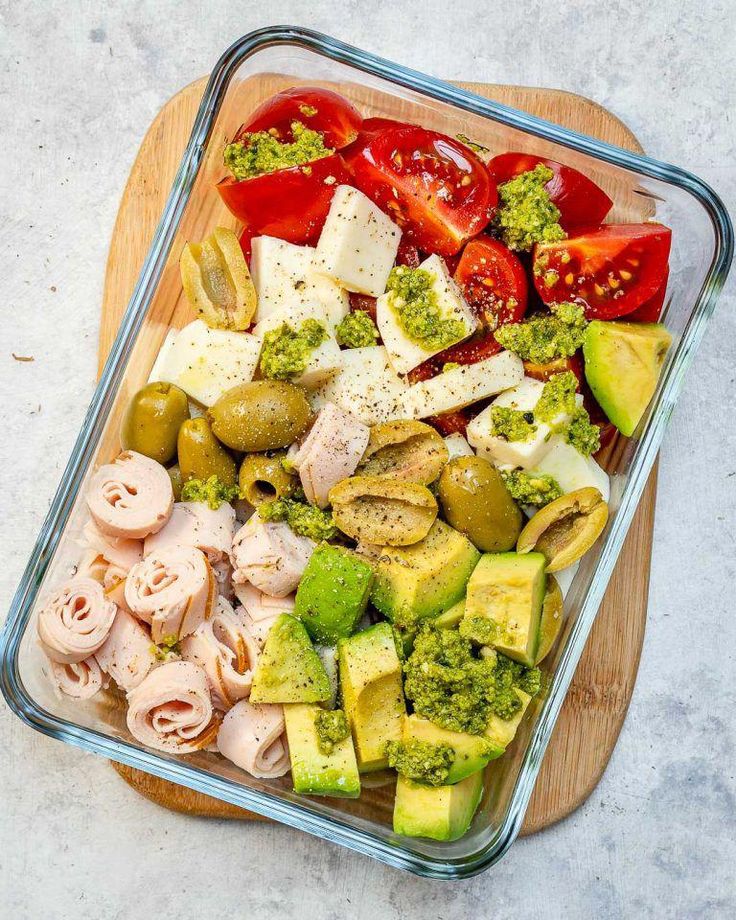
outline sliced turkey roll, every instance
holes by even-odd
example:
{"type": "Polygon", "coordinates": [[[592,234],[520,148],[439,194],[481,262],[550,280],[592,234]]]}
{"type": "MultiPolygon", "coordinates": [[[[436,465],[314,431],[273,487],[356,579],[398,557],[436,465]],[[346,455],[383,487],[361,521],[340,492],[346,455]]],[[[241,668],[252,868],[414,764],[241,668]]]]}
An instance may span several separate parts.
{"type": "Polygon", "coordinates": [[[206,556],[199,550],[190,546],[174,545],[149,554],[130,571],[125,583],[125,600],[131,612],[150,625],[153,643],[177,641],[194,632],[199,625],[211,615],[216,597],[215,579],[206,556]]]}
{"type": "Polygon", "coordinates": [[[166,469],[155,461],[134,451],[123,451],[113,463],[101,466],[93,476],[86,498],[89,509],[95,524],[104,534],[118,538],[139,539],[159,531],[169,519],[173,508],[173,489],[166,469]]]}
{"type": "Polygon", "coordinates": [[[190,661],[173,661],[156,668],[128,695],[127,725],[132,735],[139,741],[149,747],[166,752],[182,754],[192,752],[208,746],[217,735],[219,719],[214,713],[204,670],[190,661]]]}
{"type": "Polygon", "coordinates": [[[272,625],[282,613],[294,611],[295,599],[292,594],[282,598],[273,597],[265,594],[249,583],[234,586],[235,593],[241,605],[235,608],[236,615],[262,649],[272,625]]]}
{"type": "Polygon", "coordinates": [[[217,739],[218,748],[221,754],[256,778],[275,778],[283,775],[290,770],[289,754],[285,731],[285,724],[282,705],[273,704],[252,704],[242,699],[225,714],[217,739]]]}
{"type": "Polygon", "coordinates": [[[214,511],[205,502],[179,502],[174,505],[170,519],[163,529],[145,539],[145,555],[176,544],[193,546],[204,552],[212,565],[228,557],[236,527],[235,511],[231,505],[224,503],[214,511]]]}
{"type": "Polygon", "coordinates": [[[111,629],[116,612],[116,605],[107,598],[100,583],[88,577],[77,577],[66,583],[47,599],[38,616],[37,631],[43,648],[48,658],[61,664],[70,664],[83,661],[96,652],[105,641],[111,629]]]}
{"type": "Polygon", "coordinates": [[[307,499],[321,508],[327,507],[329,503],[328,496],[330,489],[339,482],[353,474],[367,447],[371,430],[356,417],[331,403],[327,403],[319,412],[311,429],[292,460],[299,473],[303,489],[307,499]]]}
{"type": "Polygon", "coordinates": [[[49,675],[53,684],[63,693],[73,698],[81,700],[93,697],[103,686],[103,675],[99,665],[94,656],[92,656],[79,662],[62,664],[48,659],[49,675]]]}
{"type": "Polygon", "coordinates": [[[89,520],[84,526],[82,542],[86,548],[96,551],[108,564],[126,572],[143,558],[143,546],[142,541],[111,536],[102,532],[93,521],[89,520]]]}
{"type": "Polygon", "coordinates": [[[259,653],[259,646],[242,621],[234,612],[232,607],[224,598],[220,597],[213,615],[198,627],[193,634],[184,639],[181,644],[181,657],[202,667],[206,672],[214,704],[218,709],[229,710],[238,700],[249,697],[254,672],[259,653]]]}
{"type": "Polygon", "coordinates": [[[115,682],[120,688],[127,692],[132,690],[140,684],[156,663],[156,656],[151,637],[146,629],[138,620],[123,609],[119,608],[107,639],[95,655],[99,665],[115,682]]]}
{"type": "Polygon", "coordinates": [[[233,581],[235,585],[249,582],[265,593],[277,597],[286,596],[296,589],[309,559],[316,545],[311,539],[295,534],[287,524],[282,522],[265,522],[255,514],[235,535],[232,548],[233,581]]]}

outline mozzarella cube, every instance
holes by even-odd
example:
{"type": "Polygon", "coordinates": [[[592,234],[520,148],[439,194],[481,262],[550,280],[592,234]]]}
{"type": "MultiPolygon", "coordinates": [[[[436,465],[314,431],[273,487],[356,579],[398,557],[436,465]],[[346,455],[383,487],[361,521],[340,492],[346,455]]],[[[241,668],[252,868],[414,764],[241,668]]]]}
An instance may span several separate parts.
{"type": "Polygon", "coordinates": [[[316,410],[331,402],[351,413],[367,425],[373,425],[407,416],[403,403],[408,387],[391,369],[386,351],[381,345],[362,348],[342,350],[342,369],[322,385],[312,396],[312,404],[316,410]]]}
{"type": "Polygon", "coordinates": [[[442,318],[460,320],[465,330],[455,341],[433,349],[424,347],[406,334],[400,325],[394,302],[396,297],[391,293],[385,293],[377,300],[377,325],[395,371],[401,374],[405,374],[445,348],[468,337],[477,328],[478,320],[464,298],[459,288],[449,274],[446,264],[439,255],[431,255],[418,267],[429,272],[433,279],[432,288],[442,318]]]}
{"type": "MultiPolygon", "coordinates": [[[[498,466],[509,466],[523,469],[536,468],[552,445],[555,428],[570,422],[571,418],[568,413],[560,413],[552,419],[550,423],[536,421],[536,431],[527,441],[509,441],[493,434],[492,415],[492,407],[505,407],[524,412],[533,412],[544,388],[544,383],[529,377],[524,377],[519,385],[502,393],[468,425],[467,436],[470,443],[480,455],[485,456],[498,466]]],[[[577,405],[582,405],[582,395],[576,394],[575,400],[577,405]]]]}
{"type": "Polygon", "coordinates": [[[411,386],[407,398],[407,405],[413,418],[422,418],[456,410],[499,393],[519,384],[524,378],[523,364],[520,358],[507,350],[473,365],[464,365],[442,373],[430,379],[411,386]]]}
{"type": "Polygon", "coordinates": [[[313,247],[295,245],[273,237],[262,236],[252,239],[251,273],[257,296],[256,323],[273,314],[291,310],[324,310],[333,329],[349,311],[349,295],[334,280],[316,272],[314,267],[315,251],[313,247]]]}
{"type": "Polygon", "coordinates": [[[162,344],[149,375],[148,383],[164,381],[162,374],[165,363],[177,336],[177,330],[173,329],[169,329],[162,344]]]}
{"type": "Polygon", "coordinates": [[[328,330],[328,337],[310,353],[308,362],[303,373],[294,378],[293,382],[308,388],[317,387],[328,377],[342,366],[342,354],[338,344],[331,332],[330,324],[324,307],[318,305],[314,307],[302,305],[288,310],[272,313],[258,323],[254,330],[254,334],[262,344],[264,335],[268,332],[279,327],[285,323],[297,332],[306,319],[316,319],[328,330]]]}
{"type": "Polygon", "coordinates": [[[235,386],[252,380],[257,366],[261,345],[260,339],[251,334],[210,328],[199,318],[180,330],[157,371],[158,379],[177,385],[193,399],[208,407],[214,404],[224,392],[235,386]]]}
{"type": "Polygon", "coordinates": [[[343,185],[337,187],[322,231],[316,248],[315,269],[333,279],[342,287],[348,290],[376,297],[385,291],[388,277],[395,260],[402,231],[360,190],[343,185]]]}
{"type": "Polygon", "coordinates": [[[443,438],[448,451],[448,461],[457,457],[474,456],[474,451],[461,433],[457,432],[443,438]]]}
{"type": "Polygon", "coordinates": [[[565,493],[588,487],[594,487],[600,491],[604,501],[608,501],[610,496],[610,482],[607,474],[592,457],[586,457],[568,443],[561,436],[557,435],[551,439],[549,448],[544,456],[534,467],[535,471],[551,475],[565,493]]]}

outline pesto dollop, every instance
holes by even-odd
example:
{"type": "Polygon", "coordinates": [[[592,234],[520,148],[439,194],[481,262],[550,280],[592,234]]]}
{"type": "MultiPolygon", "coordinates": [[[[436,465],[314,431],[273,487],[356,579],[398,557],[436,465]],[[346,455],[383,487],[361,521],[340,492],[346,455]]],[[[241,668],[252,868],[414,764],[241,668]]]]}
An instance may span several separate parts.
{"type": "Polygon", "coordinates": [[[491,410],[492,434],[508,441],[527,441],[533,436],[537,429],[532,412],[519,410],[507,407],[493,406],[491,410]]]}
{"type": "Polygon", "coordinates": [[[571,370],[551,376],[544,386],[540,397],[534,409],[534,417],[540,421],[550,423],[561,414],[572,415],[576,410],[575,398],[579,380],[571,370]]]}
{"type": "Polygon", "coordinates": [[[314,505],[288,498],[283,498],[260,504],[257,510],[262,520],[269,522],[286,522],[291,529],[298,535],[308,537],[317,542],[334,539],[338,532],[330,512],[321,509],[314,505]]]}
{"type": "Polygon", "coordinates": [[[350,728],[343,710],[319,710],[315,717],[315,728],[317,736],[319,749],[324,755],[329,755],[333,752],[335,745],[346,739],[350,734],[350,728]]]}
{"type": "Polygon", "coordinates": [[[300,122],[296,121],[291,124],[293,141],[283,143],[267,131],[244,134],[242,139],[227,145],[224,152],[224,164],[237,180],[249,179],[281,169],[304,165],[332,154],[334,150],[325,146],[322,135],[308,128],[300,122]]]}
{"type": "Polygon", "coordinates": [[[560,497],[563,493],[561,488],[555,479],[547,474],[521,470],[501,471],[501,475],[508,490],[513,498],[518,502],[541,507],[560,497]]]}
{"type": "Polygon", "coordinates": [[[337,326],[335,335],[339,344],[348,348],[360,348],[375,345],[379,336],[378,331],[370,315],[365,310],[357,310],[347,314],[337,326]]]}
{"type": "Polygon", "coordinates": [[[160,643],[151,645],[151,650],[156,660],[163,663],[178,659],[181,654],[178,637],[175,635],[169,635],[163,637],[160,643]]]}
{"type": "Polygon", "coordinates": [[[545,364],[560,358],[572,356],[582,346],[587,325],[583,307],[574,303],[565,302],[551,305],[552,313],[535,316],[521,323],[502,325],[495,333],[496,340],[506,349],[518,355],[521,359],[539,364],[545,364]]]}
{"type": "Polygon", "coordinates": [[[263,376],[270,379],[288,380],[303,373],[309,362],[312,352],[328,338],[327,330],[320,321],[312,318],[303,321],[297,330],[284,323],[264,335],[260,359],[260,369],[263,376]]]}
{"type": "Polygon", "coordinates": [[[551,200],[545,186],[554,175],[553,171],[543,164],[538,164],[533,170],[525,172],[498,186],[499,204],[494,221],[495,226],[505,244],[511,249],[517,251],[530,250],[535,243],[556,242],[566,238],[566,234],[559,223],[560,211],[551,200]]]}
{"type": "Polygon", "coordinates": [[[390,305],[396,315],[399,325],[406,336],[428,351],[434,351],[446,348],[464,338],[468,331],[464,322],[456,318],[442,316],[433,286],[435,278],[433,274],[425,269],[405,266],[396,266],[391,272],[387,285],[387,291],[390,295],[390,305]]]}
{"type": "Polygon", "coordinates": [[[600,428],[591,422],[588,413],[583,407],[575,408],[574,413],[566,432],[566,441],[585,456],[590,456],[600,450],[600,428]]]}
{"type": "Polygon", "coordinates": [[[389,766],[395,768],[398,773],[415,781],[432,786],[439,786],[444,784],[454,761],[455,755],[453,748],[449,744],[428,742],[418,739],[411,739],[405,742],[399,741],[390,741],[387,745],[387,754],[389,766]]]}
{"type": "Polygon", "coordinates": [[[226,486],[215,474],[206,480],[192,479],[183,484],[181,491],[181,502],[192,501],[206,502],[212,510],[217,510],[225,502],[233,502],[241,496],[238,486],[226,486]]]}

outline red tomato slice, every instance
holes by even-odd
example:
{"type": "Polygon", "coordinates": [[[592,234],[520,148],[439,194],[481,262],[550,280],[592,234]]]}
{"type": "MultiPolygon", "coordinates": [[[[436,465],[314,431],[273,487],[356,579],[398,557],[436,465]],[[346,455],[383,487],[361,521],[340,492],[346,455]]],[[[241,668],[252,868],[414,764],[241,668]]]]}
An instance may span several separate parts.
{"type": "Polygon", "coordinates": [[[494,157],[488,164],[498,183],[506,182],[522,173],[530,171],[541,162],[555,173],[545,187],[552,201],[561,212],[560,225],[567,231],[580,226],[594,226],[601,223],[612,207],[613,203],[606,193],[590,179],[578,170],[555,161],[528,154],[510,152],[494,157]]]}
{"type": "Polygon", "coordinates": [[[422,257],[417,247],[402,238],[399,244],[396,259],[396,264],[406,266],[410,268],[417,268],[422,261],[422,257]]]}
{"type": "Polygon", "coordinates": [[[333,154],[305,165],[279,170],[249,179],[238,181],[230,177],[222,180],[217,187],[224,203],[237,218],[248,226],[253,235],[271,235],[295,244],[312,243],[318,236],[323,226],[336,186],[350,181],[339,154],[333,154]]]}
{"type": "Polygon", "coordinates": [[[457,252],[466,240],[480,233],[488,223],[497,201],[496,188],[485,165],[465,146],[443,134],[414,126],[390,128],[362,136],[363,140],[346,152],[346,160],[355,184],[402,227],[408,239],[424,252],[452,255],[457,252]]]}
{"type": "Polygon", "coordinates": [[[584,365],[581,353],[577,352],[570,357],[562,357],[547,363],[539,364],[529,361],[523,361],[525,375],[544,382],[548,381],[552,376],[568,371],[572,371],[578,379],[578,392],[584,383],[584,365]]]}
{"type": "Polygon", "coordinates": [[[609,224],[556,243],[537,244],[534,249],[533,270],[536,288],[545,304],[580,299],[585,302],[587,319],[613,319],[633,312],[657,293],[666,275],[671,241],[671,231],[662,224],[609,224]]]}
{"type": "Polygon", "coordinates": [[[360,311],[367,312],[375,324],[377,316],[377,299],[368,295],[353,292],[349,292],[349,300],[350,308],[351,312],[360,311]]]}
{"type": "Polygon", "coordinates": [[[633,321],[645,323],[654,323],[658,322],[663,308],[666,296],[669,273],[669,268],[665,274],[662,284],[656,294],[633,312],[627,315],[627,321],[633,321]]]}
{"type": "Polygon", "coordinates": [[[307,127],[323,135],[326,146],[340,150],[355,140],[361,127],[362,117],[358,110],[346,99],[334,91],[315,87],[293,87],[276,94],[258,107],[247,122],[239,129],[236,139],[244,132],[271,131],[281,142],[289,142],[293,140],[291,129],[292,122],[299,121],[307,127]]]}
{"type": "Polygon", "coordinates": [[[491,331],[506,323],[519,322],[527,309],[528,285],[525,270],[519,259],[500,242],[487,236],[481,236],[469,242],[465,247],[453,277],[462,290],[466,300],[486,328],[491,331]]]}
{"type": "Polygon", "coordinates": [[[468,423],[470,419],[465,410],[459,410],[442,414],[426,418],[425,421],[435,427],[443,437],[453,434],[459,433],[465,436],[468,423]]]}

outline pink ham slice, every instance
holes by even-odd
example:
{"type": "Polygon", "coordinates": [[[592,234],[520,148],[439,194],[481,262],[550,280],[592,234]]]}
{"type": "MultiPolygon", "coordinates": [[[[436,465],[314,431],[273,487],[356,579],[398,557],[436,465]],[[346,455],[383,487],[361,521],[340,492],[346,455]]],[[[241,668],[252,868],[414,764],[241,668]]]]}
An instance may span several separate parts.
{"type": "Polygon", "coordinates": [[[119,608],[107,639],[95,655],[98,664],[115,682],[120,688],[127,692],[132,690],[141,683],[156,663],[156,657],[151,637],[147,630],[139,621],[124,610],[119,608]]]}
{"type": "Polygon", "coordinates": [[[242,699],[225,715],[218,735],[217,742],[220,753],[238,766],[257,778],[275,778],[283,775],[291,769],[284,725],[283,706],[274,704],[252,704],[242,699]]]}
{"type": "Polygon", "coordinates": [[[190,661],[173,661],[156,668],[128,695],[127,725],[133,737],[148,747],[161,751],[180,754],[189,753],[208,746],[216,736],[220,720],[214,712],[204,670],[190,661]]]}
{"type": "Polygon", "coordinates": [[[169,519],[173,506],[173,492],[171,482],[165,468],[155,461],[134,451],[123,451],[112,464],[106,464],[99,468],[92,478],[86,498],[89,510],[96,525],[106,535],[118,538],[141,539],[162,529],[169,519]]]}
{"type": "Polygon", "coordinates": [[[235,586],[235,593],[242,606],[238,606],[235,610],[236,615],[261,648],[264,644],[271,627],[281,613],[294,611],[295,599],[292,594],[282,598],[273,597],[265,594],[249,583],[235,586]]]}
{"type": "Polygon", "coordinates": [[[216,510],[211,509],[205,502],[184,502],[174,504],[171,517],[165,527],[157,533],[145,539],[145,555],[176,544],[196,547],[207,555],[209,561],[213,565],[228,557],[236,527],[235,511],[231,505],[224,503],[216,510]]]}
{"type": "Polygon", "coordinates": [[[259,645],[234,612],[230,604],[221,597],[211,618],[200,625],[194,633],[181,642],[181,652],[183,659],[194,662],[206,671],[214,705],[220,710],[228,710],[239,700],[249,697],[254,672],[259,654],[259,645]]]}
{"type": "Polygon", "coordinates": [[[265,522],[256,514],[235,534],[231,555],[233,570],[233,583],[237,585],[249,582],[265,593],[278,597],[284,597],[296,589],[309,559],[316,545],[311,539],[294,534],[285,522],[265,522]]]}
{"type": "Polygon", "coordinates": [[[328,494],[333,486],[354,473],[367,447],[371,430],[355,416],[328,402],[320,411],[310,431],[293,458],[293,463],[299,473],[303,489],[308,500],[323,509],[329,505],[328,494]]]}
{"type": "Polygon", "coordinates": [[[103,675],[99,665],[94,656],[81,661],[74,663],[62,664],[49,659],[49,675],[53,684],[62,692],[68,696],[80,700],[89,699],[103,688],[103,675]]]}
{"type": "Polygon", "coordinates": [[[194,632],[199,625],[211,615],[216,597],[215,579],[206,556],[199,550],[190,546],[173,545],[146,556],[142,562],[133,567],[127,577],[124,591],[126,604],[132,613],[150,625],[153,643],[177,641],[194,632]]]}
{"type": "Polygon", "coordinates": [[[78,577],[68,582],[50,596],[39,613],[37,631],[43,648],[48,658],[60,664],[73,664],[83,661],[95,653],[106,640],[112,626],[116,611],[116,605],[107,598],[101,585],[89,577],[78,577]]]}

